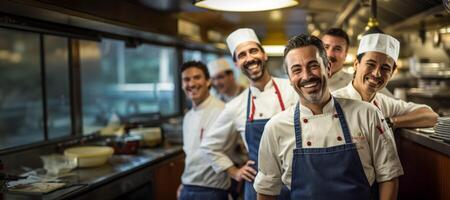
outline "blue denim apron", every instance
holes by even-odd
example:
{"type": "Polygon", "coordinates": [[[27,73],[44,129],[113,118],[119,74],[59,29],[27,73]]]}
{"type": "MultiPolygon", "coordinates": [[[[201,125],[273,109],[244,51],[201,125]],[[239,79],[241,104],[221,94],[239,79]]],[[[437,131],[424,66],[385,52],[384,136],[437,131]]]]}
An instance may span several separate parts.
{"type": "Polygon", "coordinates": [[[205,187],[201,186],[189,185],[183,185],[183,188],[180,195],[180,200],[210,200],[208,199],[215,200],[228,200],[228,193],[227,191],[222,189],[205,187]]]}
{"type": "MultiPolygon", "coordinates": [[[[259,146],[261,139],[262,134],[266,123],[268,122],[270,118],[266,119],[260,119],[254,120],[253,117],[255,111],[255,107],[253,101],[250,88],[249,90],[247,105],[247,110],[246,114],[247,118],[245,129],[245,138],[247,143],[249,155],[249,160],[255,161],[255,164],[251,166],[256,170],[258,169],[258,156],[259,146]],[[250,112],[250,108],[252,108],[252,112],[250,112]]],[[[245,200],[256,200],[257,197],[256,192],[253,187],[253,183],[245,181],[245,200]]],[[[275,81],[272,80],[282,110],[284,110],[284,106],[281,95],[275,81]]],[[[284,187],[279,199],[285,199],[289,199],[289,190],[285,187],[284,187]],[[286,198],[282,198],[282,196],[288,197],[286,198]]]]}
{"type": "Polygon", "coordinates": [[[345,140],[345,144],[331,147],[319,148],[302,148],[302,133],[300,123],[300,119],[299,104],[297,104],[294,116],[294,120],[296,144],[293,154],[292,182],[291,187],[291,199],[344,200],[365,200],[371,198],[371,187],[365,175],[362,164],[359,157],[355,143],[352,143],[350,132],[343,112],[338,102],[334,99],[334,106],[338,116],[345,140]]]}

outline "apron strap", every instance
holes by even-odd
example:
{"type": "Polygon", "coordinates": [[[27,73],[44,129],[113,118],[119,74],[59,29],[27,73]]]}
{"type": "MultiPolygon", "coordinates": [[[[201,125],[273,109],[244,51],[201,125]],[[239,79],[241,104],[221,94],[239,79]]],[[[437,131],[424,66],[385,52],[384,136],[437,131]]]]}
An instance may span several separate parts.
{"type": "Polygon", "coordinates": [[[272,79],[273,84],[278,98],[282,111],[286,110],[285,109],[285,108],[282,98],[280,91],[275,81],[272,79]]]}
{"type": "Polygon", "coordinates": [[[249,86],[248,90],[249,89],[247,101],[247,109],[246,113],[247,121],[253,121],[254,113],[254,104],[253,99],[251,95],[251,90],[249,86]],[[251,115],[249,115],[251,107],[252,107],[252,110],[251,115]],[[250,101],[252,101],[252,104],[250,104],[250,101]]]}
{"type": "Polygon", "coordinates": [[[299,121],[300,121],[299,107],[299,103],[298,101],[295,108],[294,119],[295,136],[296,142],[296,147],[297,149],[301,149],[302,147],[302,142],[301,129],[299,121]]]}
{"type": "Polygon", "coordinates": [[[351,137],[350,134],[350,130],[349,128],[346,120],[344,114],[340,105],[337,101],[336,99],[332,99],[334,100],[334,105],[339,118],[340,123],[342,131],[343,131],[344,139],[345,137],[345,142],[348,144],[352,143],[351,137]]]}

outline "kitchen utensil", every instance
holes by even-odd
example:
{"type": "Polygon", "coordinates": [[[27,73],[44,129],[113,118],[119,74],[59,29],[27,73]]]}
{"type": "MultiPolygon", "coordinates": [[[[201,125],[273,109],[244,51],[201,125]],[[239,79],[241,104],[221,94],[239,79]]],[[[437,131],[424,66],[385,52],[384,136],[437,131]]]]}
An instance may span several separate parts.
{"type": "Polygon", "coordinates": [[[40,157],[43,162],[43,166],[47,173],[52,175],[56,175],[69,172],[73,169],[77,167],[77,159],[75,158],[70,158],[63,155],[51,154],[53,155],[45,155],[40,157]]]}
{"type": "Polygon", "coordinates": [[[133,135],[126,135],[124,136],[114,137],[106,139],[106,144],[109,146],[113,147],[114,151],[114,153],[119,154],[136,154],[138,151],[142,138],[141,136],[133,135]]]}
{"type": "Polygon", "coordinates": [[[142,128],[130,129],[129,131],[130,135],[137,135],[142,136],[143,140],[143,144],[144,146],[153,147],[159,145],[161,142],[162,144],[162,132],[160,127],[145,127],[147,128],[142,128]]]}
{"type": "Polygon", "coordinates": [[[78,167],[82,168],[85,167],[91,167],[100,166],[104,164],[113,153],[114,151],[115,150],[111,147],[99,146],[83,146],[81,147],[75,147],[67,149],[64,151],[64,155],[70,158],[76,158],[77,160],[78,167]]]}

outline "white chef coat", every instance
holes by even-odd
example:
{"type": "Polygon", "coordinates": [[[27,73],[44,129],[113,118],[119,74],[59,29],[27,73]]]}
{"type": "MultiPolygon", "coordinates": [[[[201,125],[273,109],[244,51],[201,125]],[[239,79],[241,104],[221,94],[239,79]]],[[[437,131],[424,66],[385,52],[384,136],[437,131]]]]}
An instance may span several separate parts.
{"type": "MultiPolygon", "coordinates": [[[[358,101],[349,99],[333,98],[323,107],[323,114],[315,115],[306,106],[300,106],[300,123],[302,130],[302,136],[303,148],[322,148],[345,144],[345,140],[343,135],[341,126],[334,107],[334,99],[340,103],[349,127],[352,140],[356,144],[358,153],[368,182],[372,185],[374,181],[381,182],[390,180],[403,174],[403,170],[392,138],[392,133],[385,122],[382,121],[382,115],[378,109],[366,102],[358,101]]],[[[294,116],[295,106],[293,106],[273,117],[268,123],[265,128],[260,145],[259,154],[259,171],[255,179],[254,187],[257,192],[269,195],[279,195],[283,183],[289,188],[291,187],[293,152],[295,145],[295,139],[294,116]]]]}
{"type": "MultiPolygon", "coordinates": [[[[249,150],[245,136],[245,125],[247,120],[246,116],[247,106],[248,90],[251,89],[251,93],[254,99],[255,114],[253,119],[265,119],[270,118],[281,111],[281,107],[274,87],[272,81],[269,81],[261,92],[258,88],[251,86],[245,90],[238,96],[225,105],[225,109],[220,115],[207,135],[204,139],[200,148],[210,160],[213,167],[216,172],[221,172],[234,165],[233,164],[228,155],[225,154],[223,149],[233,145],[228,138],[234,134],[240,134],[244,141],[245,147],[249,150]]],[[[298,102],[298,95],[292,87],[287,79],[273,78],[277,85],[282,97],[285,108],[289,107],[297,102],[298,102]]]]}
{"type": "Polygon", "coordinates": [[[184,171],[182,175],[182,184],[202,186],[223,189],[228,189],[230,185],[230,180],[228,176],[225,172],[217,173],[214,171],[208,161],[200,150],[200,145],[209,131],[213,123],[224,108],[224,103],[211,95],[206,100],[196,107],[193,108],[187,112],[183,120],[183,149],[186,155],[184,171]]]}
{"type": "MultiPolygon", "coordinates": [[[[332,75],[332,77],[328,79],[328,86],[331,92],[333,92],[340,89],[345,87],[350,83],[351,83],[353,79],[353,75],[345,72],[342,70],[339,71],[332,75]]],[[[379,91],[389,97],[393,97],[393,95],[390,91],[385,88],[379,91]]]]}
{"type": "MultiPolygon", "coordinates": [[[[379,108],[385,117],[393,117],[403,115],[413,111],[420,108],[427,108],[432,109],[426,105],[409,102],[405,102],[405,101],[389,97],[381,93],[377,92],[374,98],[369,102],[379,108]]],[[[347,86],[343,88],[333,92],[333,96],[338,97],[358,100],[362,101],[362,97],[354,87],[351,81],[347,86]]]]}

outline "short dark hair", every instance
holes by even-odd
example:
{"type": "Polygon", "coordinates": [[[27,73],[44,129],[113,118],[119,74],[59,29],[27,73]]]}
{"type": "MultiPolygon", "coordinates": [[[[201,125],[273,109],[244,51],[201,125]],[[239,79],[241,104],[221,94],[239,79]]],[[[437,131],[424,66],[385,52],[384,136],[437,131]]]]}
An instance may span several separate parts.
{"type": "MultiPolygon", "coordinates": [[[[285,60],[287,54],[292,50],[298,48],[309,46],[314,46],[318,49],[320,57],[322,58],[325,68],[328,69],[328,63],[329,63],[326,51],[321,40],[315,36],[311,36],[303,34],[301,34],[291,38],[285,48],[284,53],[284,60],[285,60]]],[[[286,72],[288,72],[288,67],[285,62],[284,63],[286,72]]]]}
{"type": "Polygon", "coordinates": [[[209,81],[210,77],[209,72],[206,65],[203,62],[199,61],[191,60],[193,61],[188,61],[182,64],[181,69],[181,73],[182,73],[186,70],[193,67],[197,68],[203,71],[203,72],[207,81],[208,79],[209,81]]]}
{"type": "MultiPolygon", "coordinates": [[[[263,53],[265,53],[265,51],[263,47],[262,48],[261,44],[255,42],[256,44],[263,53]]],[[[232,52],[232,58],[235,63],[237,60],[235,56],[236,56],[234,52],[232,52]]]]}
{"type": "Polygon", "coordinates": [[[350,43],[349,37],[347,33],[342,29],[338,28],[331,28],[327,30],[324,34],[324,35],[328,35],[337,37],[341,37],[341,38],[345,39],[345,40],[347,44],[346,49],[348,50],[350,43]]]}
{"type": "MultiPolygon", "coordinates": [[[[362,54],[358,54],[357,57],[358,63],[361,63],[362,57],[366,54],[364,53],[360,53],[362,54]]],[[[394,64],[392,72],[394,72],[395,71],[397,67],[396,62],[394,62],[394,64]]],[[[355,72],[356,74],[356,71],[355,72]]]]}

